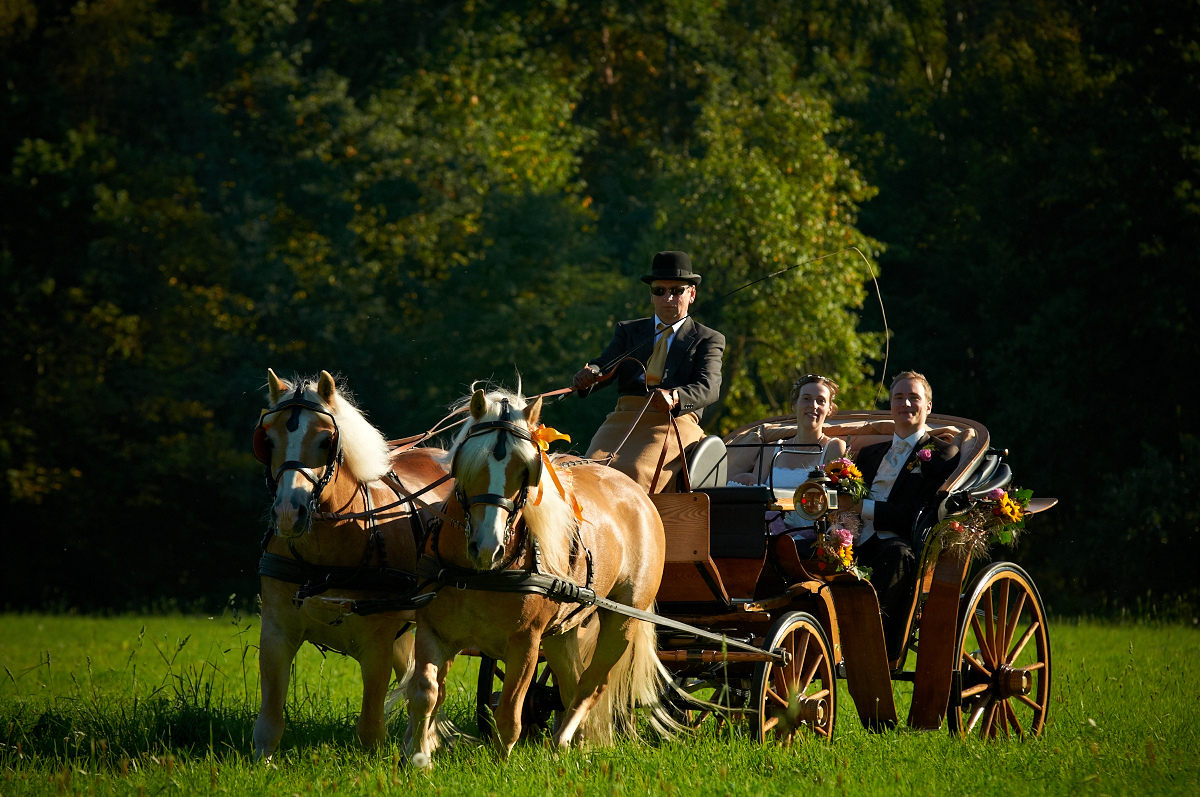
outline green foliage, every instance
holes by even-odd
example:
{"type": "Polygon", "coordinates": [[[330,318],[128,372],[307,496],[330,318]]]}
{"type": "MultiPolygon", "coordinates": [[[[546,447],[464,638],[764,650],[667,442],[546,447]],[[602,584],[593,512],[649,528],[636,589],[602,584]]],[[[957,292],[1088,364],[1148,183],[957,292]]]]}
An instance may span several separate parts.
{"type": "MultiPolygon", "coordinates": [[[[873,255],[875,244],[852,227],[857,206],[872,194],[845,160],[825,140],[838,130],[828,104],[796,85],[754,85],[742,90],[740,76],[713,69],[713,85],[696,122],[696,153],[664,153],[664,179],[656,199],[657,219],[652,235],[678,241],[707,265],[704,295],[720,296],[770,273],[853,246],[873,255]]],[[[815,262],[752,288],[712,310],[710,324],[726,331],[728,344],[724,367],[724,429],[787,410],[791,383],[803,373],[823,373],[852,388],[865,380],[868,360],[879,355],[878,337],[857,332],[855,309],[863,303],[864,262],[853,252],[815,262]]],[[[864,403],[868,391],[850,390],[840,398],[845,406],[864,403]]]]}
{"type": "MultiPolygon", "coordinates": [[[[0,7],[0,163],[0,362],[9,391],[0,429],[4,508],[24,534],[0,570],[5,602],[128,606],[170,593],[186,602],[250,589],[263,498],[246,442],[264,371],[341,371],[380,427],[397,437],[427,428],[473,379],[494,378],[540,391],[560,386],[604,345],[614,322],[650,311],[637,276],[658,249],[687,248],[705,277],[700,303],[775,271],[854,246],[878,266],[893,334],[889,371],[915,367],[937,385],[938,410],[982,420],[1012,456],[1021,483],[1064,500],[1026,535],[1021,556],[1054,590],[1084,588],[1116,605],[1142,595],[1152,576],[1109,579],[1086,550],[1120,548],[1129,523],[1093,508],[1096,488],[1114,471],[1140,478],[1155,461],[1183,462],[1199,416],[1187,369],[1200,359],[1191,297],[1200,205],[1199,12],[1184,0],[1139,5],[1043,0],[998,4],[658,0],[494,2],[231,0],[184,4],[13,0],[0,7]],[[1113,453],[1095,456],[1098,433],[1113,453]],[[1131,409],[1114,423],[1115,400],[1131,409]]],[[[783,409],[795,375],[820,370],[841,382],[843,408],[871,405],[883,351],[882,322],[866,294],[867,264],[851,251],[812,262],[696,313],[728,336],[724,396],[707,421],[720,430],[783,409]]],[[[547,417],[583,445],[608,408],[602,400],[556,403],[547,417]]],[[[1155,508],[1171,539],[1194,539],[1187,502],[1166,491],[1155,508]]],[[[1176,570],[1153,586],[1179,595],[1195,588],[1189,574],[1176,570]]]]}

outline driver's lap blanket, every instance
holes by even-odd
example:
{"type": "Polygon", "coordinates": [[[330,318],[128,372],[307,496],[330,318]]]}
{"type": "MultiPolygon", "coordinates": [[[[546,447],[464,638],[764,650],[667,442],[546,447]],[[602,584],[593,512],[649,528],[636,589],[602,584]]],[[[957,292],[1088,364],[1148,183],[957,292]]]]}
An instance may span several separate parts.
{"type": "MultiPolygon", "coordinates": [[[[682,468],[679,445],[669,423],[668,414],[648,408],[611,463],[612,467],[628,475],[649,493],[665,440],[668,446],[662,474],[658,478],[655,492],[676,492],[676,479],[682,468]]],[[[620,397],[614,411],[609,414],[594,436],[586,455],[590,459],[606,458],[626,435],[647,399],[634,396],[620,397]]],[[[694,413],[689,413],[676,419],[684,449],[702,439],[704,434],[694,413]]]]}

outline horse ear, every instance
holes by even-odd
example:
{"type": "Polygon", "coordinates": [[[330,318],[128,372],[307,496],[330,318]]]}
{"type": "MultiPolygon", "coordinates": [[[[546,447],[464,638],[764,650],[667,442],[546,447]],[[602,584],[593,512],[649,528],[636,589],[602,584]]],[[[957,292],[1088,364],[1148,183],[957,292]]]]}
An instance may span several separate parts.
{"type": "Polygon", "coordinates": [[[291,387],[288,383],[278,378],[272,369],[268,368],[268,382],[270,403],[272,407],[277,404],[281,398],[291,387]]]}
{"type": "Polygon", "coordinates": [[[472,416],[476,421],[483,417],[487,411],[487,400],[486,395],[482,389],[477,389],[472,396],[470,407],[472,416]]]}
{"type": "Polygon", "coordinates": [[[536,427],[539,421],[542,408],[542,398],[540,395],[532,404],[528,405],[524,411],[526,421],[530,428],[536,427]]]}
{"type": "Polygon", "coordinates": [[[332,405],[334,397],[337,391],[337,387],[334,379],[326,370],[321,370],[318,386],[318,395],[326,405],[332,405]]]}

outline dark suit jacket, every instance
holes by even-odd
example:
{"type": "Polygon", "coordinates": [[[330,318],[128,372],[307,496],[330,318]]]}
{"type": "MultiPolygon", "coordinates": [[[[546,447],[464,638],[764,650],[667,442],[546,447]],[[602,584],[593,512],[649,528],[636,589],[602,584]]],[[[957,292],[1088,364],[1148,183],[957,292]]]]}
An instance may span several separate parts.
{"type": "MultiPolygon", "coordinates": [[[[721,365],[725,343],[723,335],[687,317],[677,332],[668,352],[662,381],[657,387],[665,389],[678,389],[679,403],[673,413],[679,415],[694,412],[700,418],[703,408],[717,401],[721,383],[721,365]]],[[[655,331],[653,317],[618,323],[612,340],[602,354],[589,362],[603,369],[611,368],[613,363],[629,354],[638,362],[625,362],[620,365],[614,378],[599,383],[592,389],[600,389],[616,382],[619,395],[644,397],[649,394],[644,379],[644,367],[653,352],[655,331]]]]}
{"type": "MultiPolygon", "coordinates": [[[[876,531],[891,532],[911,541],[912,530],[919,510],[933,500],[941,486],[957,467],[960,449],[926,433],[919,440],[903,465],[886,500],[875,500],[874,525],[876,531]],[[913,463],[919,462],[915,454],[929,443],[933,443],[932,458],[917,468],[913,463]]],[[[857,455],[856,462],[868,487],[873,481],[884,458],[893,446],[891,441],[866,447],[857,455]]]]}

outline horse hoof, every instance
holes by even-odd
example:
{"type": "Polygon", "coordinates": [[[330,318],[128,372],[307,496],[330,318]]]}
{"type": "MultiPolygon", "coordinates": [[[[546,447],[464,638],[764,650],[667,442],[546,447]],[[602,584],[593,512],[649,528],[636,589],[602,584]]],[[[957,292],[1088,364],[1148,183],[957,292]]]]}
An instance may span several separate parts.
{"type": "Polygon", "coordinates": [[[418,752],[413,755],[412,760],[412,764],[419,769],[425,769],[431,766],[431,759],[429,755],[422,752],[418,752]]]}

